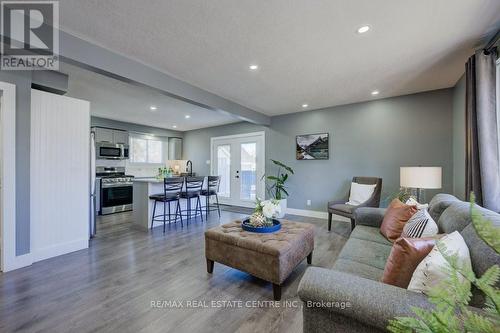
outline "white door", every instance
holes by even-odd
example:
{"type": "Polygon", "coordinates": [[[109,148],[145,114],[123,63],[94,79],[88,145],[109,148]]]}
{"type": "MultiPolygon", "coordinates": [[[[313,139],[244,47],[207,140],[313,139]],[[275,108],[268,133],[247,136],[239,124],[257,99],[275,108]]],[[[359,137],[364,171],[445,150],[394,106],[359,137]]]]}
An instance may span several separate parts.
{"type": "Polygon", "coordinates": [[[37,261],[78,250],[88,247],[89,233],[89,213],[90,151],[89,147],[90,111],[90,106],[88,101],[81,100],[40,91],[33,89],[31,93],[31,137],[30,156],[31,160],[30,195],[30,215],[31,251],[33,260],[37,261]]]}
{"type": "Polygon", "coordinates": [[[265,171],[265,136],[264,132],[259,132],[230,136],[211,138],[211,175],[217,175],[221,177],[220,189],[218,194],[220,203],[224,204],[247,207],[253,207],[256,197],[264,198],[265,194],[265,183],[262,178],[265,171]]]}

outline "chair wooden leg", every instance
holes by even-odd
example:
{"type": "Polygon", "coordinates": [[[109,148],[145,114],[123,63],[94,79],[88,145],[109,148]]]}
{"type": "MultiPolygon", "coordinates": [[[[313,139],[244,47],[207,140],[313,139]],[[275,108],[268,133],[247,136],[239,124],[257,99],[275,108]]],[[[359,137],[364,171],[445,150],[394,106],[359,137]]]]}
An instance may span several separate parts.
{"type": "Polygon", "coordinates": [[[328,231],[331,231],[332,217],[332,213],[328,213],[328,231]]]}
{"type": "Polygon", "coordinates": [[[155,199],[154,204],[153,212],[151,222],[151,231],[153,228],[153,224],[155,216],[156,208],[157,201],[155,199]]]}

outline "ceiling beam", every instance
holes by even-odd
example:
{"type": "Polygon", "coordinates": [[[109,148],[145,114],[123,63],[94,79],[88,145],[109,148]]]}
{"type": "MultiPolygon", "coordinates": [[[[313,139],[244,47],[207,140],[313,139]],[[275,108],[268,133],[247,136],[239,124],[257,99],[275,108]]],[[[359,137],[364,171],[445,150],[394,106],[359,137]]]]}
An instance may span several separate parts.
{"type": "Polygon", "coordinates": [[[261,113],[189,84],[151,67],[117,53],[91,43],[60,30],[60,55],[62,60],[83,68],[130,83],[152,88],[164,94],[204,108],[232,116],[238,119],[261,125],[270,125],[270,117],[261,113]]]}

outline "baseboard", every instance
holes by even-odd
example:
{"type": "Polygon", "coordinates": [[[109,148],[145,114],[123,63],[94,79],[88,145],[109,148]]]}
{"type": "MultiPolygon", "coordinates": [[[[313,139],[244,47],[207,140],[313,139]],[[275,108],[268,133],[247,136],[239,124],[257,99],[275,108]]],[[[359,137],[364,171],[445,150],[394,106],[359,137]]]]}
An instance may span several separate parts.
{"type": "Polygon", "coordinates": [[[4,262],[3,272],[6,272],[29,266],[33,263],[33,259],[31,253],[27,253],[27,254],[16,256],[14,260],[11,260],[7,262],[4,262]]]}
{"type": "Polygon", "coordinates": [[[37,249],[32,253],[33,257],[33,262],[36,262],[54,257],[69,253],[80,250],[88,248],[89,244],[89,241],[86,237],[85,239],[81,239],[61,244],[58,244],[47,247],[41,249],[37,249]]]}
{"type": "MultiPolygon", "coordinates": [[[[286,214],[287,213],[288,214],[302,216],[315,218],[326,219],[328,218],[328,213],[326,212],[309,210],[295,209],[291,208],[287,208],[286,214]]],[[[333,214],[333,219],[339,221],[343,221],[350,222],[350,219],[347,218],[342,216],[333,214]]]]}

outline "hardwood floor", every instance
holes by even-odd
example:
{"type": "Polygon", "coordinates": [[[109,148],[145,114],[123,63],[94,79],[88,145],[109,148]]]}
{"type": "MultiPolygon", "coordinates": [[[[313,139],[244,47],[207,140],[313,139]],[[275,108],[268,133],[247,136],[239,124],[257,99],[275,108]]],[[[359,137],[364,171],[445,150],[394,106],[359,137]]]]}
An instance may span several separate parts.
{"type": "MultiPolygon", "coordinates": [[[[213,275],[207,274],[204,253],[204,231],[208,228],[246,216],[235,212],[223,211],[220,221],[215,211],[211,213],[207,221],[193,220],[182,228],[180,224],[168,226],[165,235],[160,227],[148,233],[131,228],[132,213],[122,213],[99,218],[97,236],[91,241],[90,248],[55,258],[36,263],[29,267],[0,275],[0,332],[302,332],[302,314],[299,300],[296,294],[298,284],[307,266],[305,260],[295,270],[283,285],[281,307],[229,308],[214,307],[204,308],[155,308],[150,304],[155,301],[181,301],[185,307],[188,301],[206,302],[207,306],[213,301],[241,301],[245,305],[247,301],[272,301],[272,285],[247,274],[216,263],[213,275]],[[287,304],[299,306],[283,307],[287,304]]],[[[326,220],[289,216],[289,220],[306,221],[316,225],[315,247],[312,266],[331,267],[350,232],[349,222],[334,222],[330,234],[326,229],[326,220]]]]}

